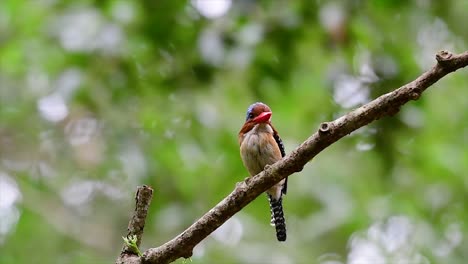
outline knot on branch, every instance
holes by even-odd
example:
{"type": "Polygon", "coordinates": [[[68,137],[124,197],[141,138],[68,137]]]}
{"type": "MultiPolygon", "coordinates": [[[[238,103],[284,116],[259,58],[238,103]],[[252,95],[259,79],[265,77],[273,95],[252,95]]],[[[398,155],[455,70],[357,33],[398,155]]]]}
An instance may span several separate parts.
{"type": "Polygon", "coordinates": [[[331,126],[329,122],[324,122],[320,124],[319,128],[319,132],[323,134],[328,133],[331,131],[331,126]]]}
{"type": "Polygon", "coordinates": [[[236,190],[237,188],[244,189],[245,189],[249,183],[250,183],[251,179],[252,178],[248,177],[244,179],[245,180],[241,182],[237,182],[236,185],[236,190]]]}
{"type": "Polygon", "coordinates": [[[448,62],[450,62],[453,56],[453,54],[451,52],[444,50],[440,51],[436,54],[436,59],[438,62],[438,63],[442,65],[442,66],[447,65],[448,62]]]}
{"type": "Polygon", "coordinates": [[[416,92],[412,92],[410,95],[411,100],[418,100],[421,94],[416,92]]]}
{"type": "Polygon", "coordinates": [[[416,87],[414,88],[413,88],[411,92],[409,94],[410,99],[413,100],[418,100],[420,97],[422,93],[422,90],[420,88],[416,87]]]}

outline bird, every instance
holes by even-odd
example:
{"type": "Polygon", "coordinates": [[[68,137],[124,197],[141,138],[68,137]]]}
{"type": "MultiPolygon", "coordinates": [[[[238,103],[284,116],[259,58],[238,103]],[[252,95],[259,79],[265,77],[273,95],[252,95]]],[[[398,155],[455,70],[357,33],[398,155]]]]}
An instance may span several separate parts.
{"type": "MultiPolygon", "coordinates": [[[[278,133],[271,123],[272,112],[269,106],[261,102],[256,102],[248,107],[245,122],[238,135],[238,139],[240,147],[240,153],[242,161],[251,176],[256,175],[264,170],[265,166],[273,164],[282,159],[285,155],[285,149],[282,141],[278,133]]],[[[270,206],[271,214],[271,224],[275,226],[277,240],[282,242],[286,240],[286,225],[283,211],[282,202],[283,195],[287,194],[287,178],[285,178],[266,191],[270,206]]]]}

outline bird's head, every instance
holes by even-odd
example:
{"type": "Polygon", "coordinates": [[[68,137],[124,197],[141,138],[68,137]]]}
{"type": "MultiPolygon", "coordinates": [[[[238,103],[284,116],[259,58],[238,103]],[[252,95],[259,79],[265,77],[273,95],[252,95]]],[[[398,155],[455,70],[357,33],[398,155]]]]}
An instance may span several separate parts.
{"type": "Polygon", "coordinates": [[[238,140],[239,138],[239,144],[242,144],[245,134],[251,131],[256,127],[260,125],[264,124],[272,129],[273,129],[270,122],[271,117],[272,113],[270,108],[266,104],[258,102],[249,106],[246,115],[246,120],[239,133],[238,140]]]}
{"type": "Polygon", "coordinates": [[[272,113],[270,108],[265,104],[260,102],[258,102],[249,106],[249,107],[246,114],[246,123],[256,124],[265,123],[269,123],[271,118],[272,113]]]}

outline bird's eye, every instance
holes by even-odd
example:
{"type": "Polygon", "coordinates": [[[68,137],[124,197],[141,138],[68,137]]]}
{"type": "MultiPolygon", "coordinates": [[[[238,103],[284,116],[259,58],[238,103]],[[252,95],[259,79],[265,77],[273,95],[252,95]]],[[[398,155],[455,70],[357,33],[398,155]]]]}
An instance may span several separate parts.
{"type": "Polygon", "coordinates": [[[253,113],[250,113],[248,116],[249,120],[250,119],[254,117],[253,113]]]}

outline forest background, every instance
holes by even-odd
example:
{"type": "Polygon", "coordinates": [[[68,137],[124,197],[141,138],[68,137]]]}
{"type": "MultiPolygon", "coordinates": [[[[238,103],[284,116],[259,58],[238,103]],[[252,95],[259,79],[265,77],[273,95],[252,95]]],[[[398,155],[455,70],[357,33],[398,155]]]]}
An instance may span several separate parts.
{"type": "MultiPolygon", "coordinates": [[[[136,185],[151,185],[155,190],[141,249],[158,246],[177,235],[233,190],[236,183],[248,176],[239,156],[237,134],[244,121],[247,106],[259,100],[273,108],[273,122],[289,152],[315,131],[321,122],[332,120],[357,107],[412,80],[435,64],[434,56],[438,50],[465,51],[468,46],[468,1],[395,0],[351,1],[262,1],[246,0],[140,1],[110,0],[103,1],[3,0],[0,4],[0,263],[110,263],[118,256],[133,207],[136,185]]],[[[288,228],[287,243],[278,243],[270,225],[267,198],[261,196],[196,247],[191,263],[350,263],[464,263],[468,256],[468,207],[465,203],[468,189],[468,72],[462,70],[448,76],[433,86],[417,101],[406,104],[396,116],[382,119],[349,135],[321,153],[297,175],[291,176],[284,206],[288,228]]]]}

